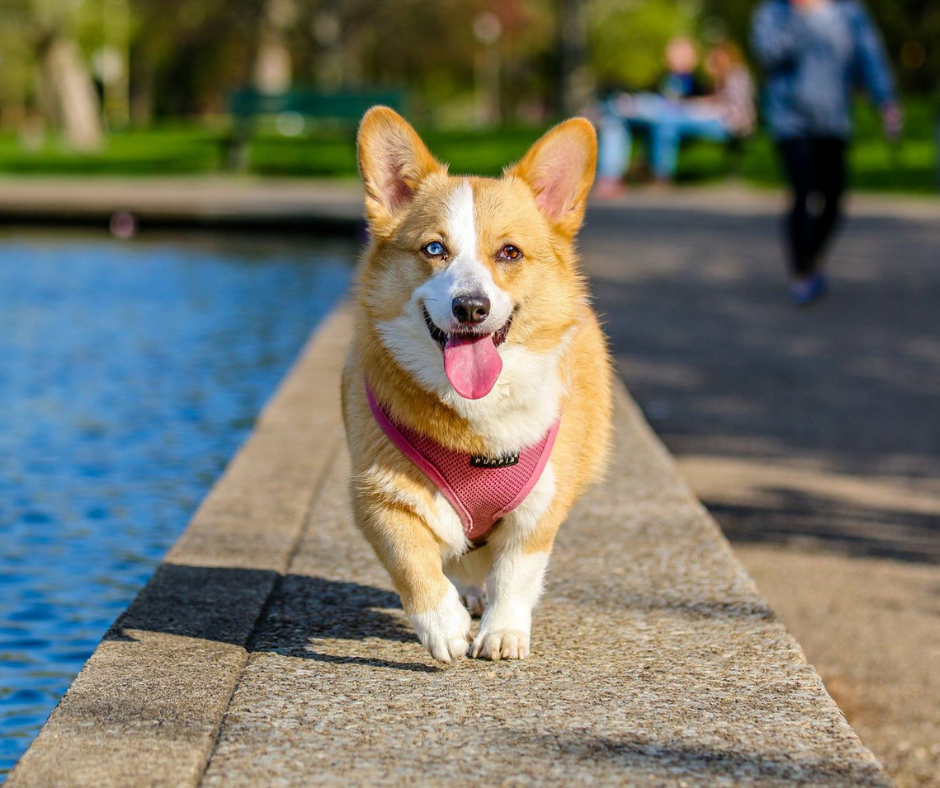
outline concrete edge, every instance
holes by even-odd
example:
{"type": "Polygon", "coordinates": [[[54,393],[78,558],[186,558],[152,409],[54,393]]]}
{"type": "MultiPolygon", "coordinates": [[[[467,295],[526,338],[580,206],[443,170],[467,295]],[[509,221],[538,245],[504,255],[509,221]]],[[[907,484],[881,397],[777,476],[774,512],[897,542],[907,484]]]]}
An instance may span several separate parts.
{"type": "MultiPolygon", "coordinates": [[[[736,555],[732,545],[725,535],[718,523],[698,497],[683,475],[674,457],[647,420],[640,407],[632,397],[622,379],[618,376],[614,390],[614,394],[617,405],[629,414],[632,428],[640,434],[663,466],[671,471],[674,485],[680,492],[695,508],[708,526],[715,540],[753,592],[766,605],[755,582],[748,573],[743,563],[736,555]]],[[[802,655],[802,649],[794,639],[794,644],[802,655]]]]}
{"type": "Polygon", "coordinates": [[[0,178],[0,223],[21,224],[108,225],[115,214],[131,214],[142,226],[177,227],[195,226],[247,229],[269,228],[302,231],[333,231],[347,233],[356,232],[363,225],[362,194],[358,184],[336,181],[274,181],[241,177],[219,178],[42,178],[0,178]]]}
{"type": "MultiPolygon", "coordinates": [[[[206,769],[231,698],[249,658],[245,645],[288,566],[342,438],[339,414],[338,381],[352,328],[350,308],[343,304],[319,328],[259,419],[255,430],[198,510],[193,520],[131,607],[118,619],[8,779],[10,786],[167,784],[196,786],[206,769]]],[[[758,592],[718,526],[682,479],[669,452],[652,430],[621,381],[617,383],[618,412],[624,412],[654,457],[650,462],[671,472],[677,495],[694,503],[718,549],[727,554],[740,576],[758,592]]],[[[878,771],[877,761],[844,723],[857,746],[856,754],[878,771]]],[[[825,713],[843,718],[819,679],[819,703],[832,704],[825,713]]],[[[790,637],[795,659],[807,663],[798,644],[790,637]]]]}

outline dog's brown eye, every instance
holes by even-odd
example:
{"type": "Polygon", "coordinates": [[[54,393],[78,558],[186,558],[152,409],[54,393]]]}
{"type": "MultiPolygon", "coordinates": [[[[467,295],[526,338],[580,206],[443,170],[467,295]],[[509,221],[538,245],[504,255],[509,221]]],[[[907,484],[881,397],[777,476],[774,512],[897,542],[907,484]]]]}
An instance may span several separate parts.
{"type": "Polygon", "coordinates": [[[432,241],[424,246],[421,251],[429,257],[445,257],[447,253],[446,247],[439,241],[432,241]]]}
{"type": "Polygon", "coordinates": [[[523,257],[522,251],[519,248],[512,245],[505,245],[500,251],[498,255],[499,259],[509,261],[517,261],[523,257]]]}

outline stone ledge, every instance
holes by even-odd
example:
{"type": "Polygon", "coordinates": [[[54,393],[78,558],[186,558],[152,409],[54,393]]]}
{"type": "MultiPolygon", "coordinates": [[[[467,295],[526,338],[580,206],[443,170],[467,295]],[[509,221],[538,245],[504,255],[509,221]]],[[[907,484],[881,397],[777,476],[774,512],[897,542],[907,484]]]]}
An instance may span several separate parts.
{"type": "Polygon", "coordinates": [[[536,611],[533,658],[520,664],[467,661],[446,670],[433,663],[412,635],[384,573],[350,522],[347,499],[348,462],[339,425],[338,380],[351,327],[348,310],[341,309],[321,328],[260,419],[257,428],[147,587],[106,637],[10,777],[10,786],[229,785],[340,783],[570,784],[583,782],[670,785],[891,785],[877,761],[860,743],[796,644],[760,597],[712,519],[694,498],[622,387],[617,390],[617,450],[608,480],[580,503],[563,529],[553,558],[546,598],[536,611]]]}

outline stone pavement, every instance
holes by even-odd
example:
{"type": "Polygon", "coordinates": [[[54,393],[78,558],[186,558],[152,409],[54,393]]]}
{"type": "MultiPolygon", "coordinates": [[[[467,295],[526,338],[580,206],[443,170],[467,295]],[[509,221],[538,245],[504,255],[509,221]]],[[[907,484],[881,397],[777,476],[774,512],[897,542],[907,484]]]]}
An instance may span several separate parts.
{"type": "Polygon", "coordinates": [[[879,765],[859,741],[784,627],[761,598],[716,526],[676,473],[673,463],[622,389],[618,390],[616,455],[609,479],[581,502],[565,526],[554,557],[546,597],[536,614],[533,657],[523,663],[468,661],[442,669],[418,645],[378,564],[350,522],[346,499],[347,463],[339,424],[338,377],[351,326],[348,313],[340,312],[323,327],[154,579],[109,633],[10,778],[11,786],[409,784],[447,784],[890,785],[879,765]]]}
{"type": "Polygon", "coordinates": [[[900,785],[940,785],[940,455],[940,201],[914,203],[858,197],[830,261],[832,296],[818,307],[800,311],[787,303],[778,216],[779,202],[759,194],[753,199],[694,199],[686,192],[646,200],[636,193],[620,204],[597,206],[590,212],[582,248],[622,375],[655,430],[676,457],[680,470],[727,534],[761,591],[797,638],[855,728],[900,785]]]}

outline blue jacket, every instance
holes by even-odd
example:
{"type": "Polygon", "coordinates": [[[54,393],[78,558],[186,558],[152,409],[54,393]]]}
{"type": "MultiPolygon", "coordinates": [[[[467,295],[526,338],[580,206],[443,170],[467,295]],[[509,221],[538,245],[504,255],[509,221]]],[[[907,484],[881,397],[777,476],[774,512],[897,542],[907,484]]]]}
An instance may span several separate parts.
{"type": "Polygon", "coordinates": [[[835,0],[812,13],[804,13],[792,6],[789,0],[764,0],[753,17],[752,42],[755,53],[767,72],[764,100],[765,113],[775,139],[784,139],[809,136],[828,136],[848,139],[852,130],[852,100],[854,89],[862,84],[879,106],[893,100],[895,93],[894,82],[882,41],[862,4],[856,0],[835,0]]]}

